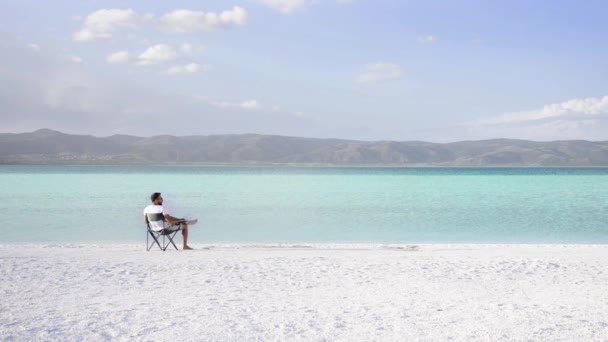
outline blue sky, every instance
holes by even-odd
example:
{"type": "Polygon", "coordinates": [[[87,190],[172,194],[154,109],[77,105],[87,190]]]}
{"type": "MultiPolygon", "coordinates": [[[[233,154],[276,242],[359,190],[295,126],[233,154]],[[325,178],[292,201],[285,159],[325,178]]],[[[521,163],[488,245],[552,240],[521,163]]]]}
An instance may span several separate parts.
{"type": "Polygon", "coordinates": [[[0,116],[4,132],[28,131],[43,127],[84,134],[184,135],[199,134],[254,133],[375,140],[424,140],[437,142],[505,137],[539,140],[577,139],[608,140],[608,46],[605,42],[608,24],[604,17],[608,9],[606,1],[487,1],[243,0],[239,1],[0,1],[0,116]]]}

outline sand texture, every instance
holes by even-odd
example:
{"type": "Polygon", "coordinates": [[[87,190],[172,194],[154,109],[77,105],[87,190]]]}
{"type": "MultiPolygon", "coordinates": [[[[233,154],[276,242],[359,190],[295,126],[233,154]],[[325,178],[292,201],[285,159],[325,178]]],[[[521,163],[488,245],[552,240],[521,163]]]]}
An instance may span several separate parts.
{"type": "Polygon", "coordinates": [[[608,341],[608,245],[429,245],[407,246],[342,245],[336,246],[199,246],[197,251],[146,252],[144,246],[124,245],[0,245],[0,341],[46,340],[67,341],[132,340],[233,341],[515,341],[608,341]]]}

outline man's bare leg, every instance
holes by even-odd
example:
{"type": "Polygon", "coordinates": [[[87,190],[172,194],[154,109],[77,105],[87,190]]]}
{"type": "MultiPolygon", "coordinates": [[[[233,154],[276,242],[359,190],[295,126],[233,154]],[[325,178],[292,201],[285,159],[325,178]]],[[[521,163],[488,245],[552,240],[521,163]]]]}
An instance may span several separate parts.
{"type": "Polygon", "coordinates": [[[182,234],[183,246],[183,250],[188,250],[193,249],[187,245],[188,233],[188,225],[186,224],[182,224],[182,234]]]}

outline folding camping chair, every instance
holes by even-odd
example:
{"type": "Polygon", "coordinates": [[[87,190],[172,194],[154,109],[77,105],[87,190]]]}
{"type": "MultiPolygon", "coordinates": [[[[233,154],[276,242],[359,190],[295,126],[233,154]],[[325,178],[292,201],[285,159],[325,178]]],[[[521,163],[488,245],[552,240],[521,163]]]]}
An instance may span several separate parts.
{"type": "Polygon", "coordinates": [[[156,244],[162,251],[166,251],[166,250],[170,245],[174,246],[176,250],[178,249],[173,240],[175,236],[181,229],[181,225],[178,224],[176,229],[168,229],[170,226],[167,225],[163,214],[161,213],[156,214],[146,214],[147,236],[147,252],[156,244]],[[150,237],[152,237],[152,242],[150,242],[150,237]],[[162,245],[160,242],[162,236],[162,245]]]}

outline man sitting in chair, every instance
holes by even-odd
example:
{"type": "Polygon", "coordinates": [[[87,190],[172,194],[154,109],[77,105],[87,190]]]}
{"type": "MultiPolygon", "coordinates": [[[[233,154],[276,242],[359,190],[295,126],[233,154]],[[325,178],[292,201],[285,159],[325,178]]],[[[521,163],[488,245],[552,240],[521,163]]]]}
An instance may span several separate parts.
{"type": "MultiPolygon", "coordinates": [[[[148,223],[148,214],[162,214],[164,221],[169,225],[164,225],[164,229],[170,231],[175,231],[181,228],[182,233],[183,245],[183,250],[191,250],[192,248],[187,245],[188,231],[188,226],[196,223],[198,220],[193,220],[189,221],[184,218],[177,218],[170,215],[164,210],[163,205],[163,199],[160,193],[156,192],[151,195],[152,204],[148,206],[144,209],[144,214],[145,222],[148,223]]],[[[152,230],[162,230],[163,227],[154,228],[153,226],[152,230]]]]}

